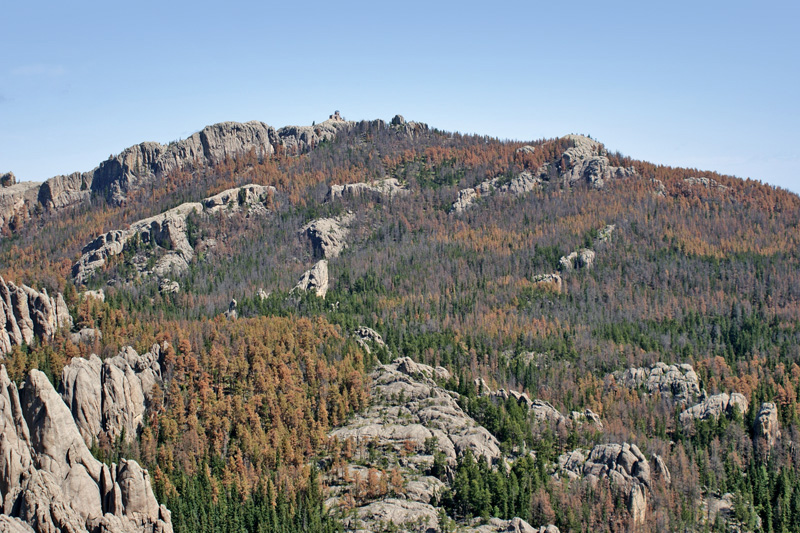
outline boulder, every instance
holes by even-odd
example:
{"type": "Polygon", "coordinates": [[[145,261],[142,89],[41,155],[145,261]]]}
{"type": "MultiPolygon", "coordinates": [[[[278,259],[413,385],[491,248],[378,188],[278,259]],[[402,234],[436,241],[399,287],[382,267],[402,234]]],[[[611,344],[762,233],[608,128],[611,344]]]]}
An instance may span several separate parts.
{"type": "Polygon", "coordinates": [[[462,189],[451,208],[451,212],[459,213],[465,210],[476,202],[478,198],[495,192],[502,194],[520,195],[531,191],[541,187],[542,179],[537,175],[532,174],[530,171],[524,171],[509,179],[502,177],[498,177],[482,182],[473,188],[462,189]]]}
{"type": "Polygon", "coordinates": [[[329,283],[328,264],[327,260],[323,259],[316,263],[313,267],[305,272],[294,288],[292,292],[300,291],[305,292],[313,291],[319,297],[324,298],[329,288],[329,283]]]}
{"type": "Polygon", "coordinates": [[[550,289],[557,293],[562,293],[563,283],[560,274],[556,273],[545,274],[534,276],[532,281],[536,286],[550,289]]]}
{"type": "Polygon", "coordinates": [[[179,283],[168,278],[164,278],[159,281],[159,292],[162,294],[176,294],[180,292],[180,287],[179,283]]]}
{"type": "Polygon", "coordinates": [[[724,190],[729,189],[729,187],[720,184],[715,180],[711,178],[701,177],[687,177],[683,181],[691,186],[695,185],[699,185],[708,188],[714,188],[724,190]]]}
{"type": "Polygon", "coordinates": [[[370,328],[362,326],[358,328],[354,331],[354,337],[357,343],[365,350],[367,354],[371,353],[370,343],[385,349],[386,345],[380,334],[370,328]]]}

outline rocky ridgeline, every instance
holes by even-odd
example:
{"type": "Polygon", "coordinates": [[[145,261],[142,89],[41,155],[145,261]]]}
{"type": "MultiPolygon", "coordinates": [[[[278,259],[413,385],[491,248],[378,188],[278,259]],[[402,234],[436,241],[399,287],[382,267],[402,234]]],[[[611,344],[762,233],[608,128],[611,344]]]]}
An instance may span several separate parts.
{"type": "Polygon", "coordinates": [[[127,194],[151,182],[154,178],[179,169],[215,164],[227,158],[251,152],[260,158],[267,157],[279,150],[292,155],[307,151],[323,141],[333,139],[340,130],[350,128],[355,123],[346,121],[337,114],[315,126],[289,126],[277,129],[257,120],[245,123],[225,122],[209,126],[183,140],[165,145],[152,142],[146,142],[131,147],[105,161],[92,171],[55,177],[42,184],[38,197],[39,202],[45,209],[59,209],[88,200],[92,194],[100,194],[113,203],[124,203],[127,194]]]}
{"type": "Polygon", "coordinates": [[[139,355],[132,347],[126,347],[115,357],[102,361],[94,354],[88,359],[74,358],[63,368],[61,396],[71,412],[76,425],[87,446],[102,440],[113,442],[123,434],[126,442],[134,442],[142,425],[146,407],[149,403],[156,385],[161,385],[161,369],[162,355],[166,347],[155,344],[149,352],[139,355]]]}
{"type": "Polygon", "coordinates": [[[479,378],[474,381],[480,396],[488,397],[496,404],[502,404],[511,399],[522,407],[528,410],[539,423],[545,423],[566,428],[579,427],[590,423],[596,430],[603,431],[603,425],[599,415],[590,409],[586,409],[582,412],[574,411],[568,416],[564,415],[548,402],[540,399],[531,400],[527,393],[503,389],[491,390],[483,378],[479,378]]]}
{"type": "Polygon", "coordinates": [[[299,155],[312,149],[322,142],[332,140],[343,131],[368,125],[394,129],[401,135],[415,136],[429,130],[426,124],[405,121],[399,114],[388,124],[381,120],[356,122],[344,120],[337,111],[325,121],[311,126],[288,126],[276,129],[260,121],[251,121],[246,123],[224,122],[206,127],[186,139],[164,145],[154,142],[145,142],[128,148],[105,161],[91,171],[56,176],[42,183],[26,182],[14,184],[13,173],[3,173],[6,185],[0,186],[0,229],[9,225],[14,229],[25,222],[35,210],[49,211],[62,209],[88,202],[94,196],[101,196],[113,204],[122,204],[130,193],[150,184],[158,177],[180,169],[195,168],[215,164],[227,158],[253,153],[260,158],[267,157],[278,152],[290,155],[299,155]]]}
{"type": "Polygon", "coordinates": [[[349,233],[349,226],[355,219],[355,214],[348,212],[340,216],[334,217],[316,219],[302,227],[299,232],[301,236],[304,236],[310,240],[316,256],[328,259],[337,257],[343,251],[346,246],[345,239],[349,233]]]}
{"type": "MultiPolygon", "coordinates": [[[[558,460],[559,472],[572,480],[582,478],[593,484],[604,478],[609,478],[613,487],[625,498],[627,507],[636,525],[643,525],[646,519],[647,495],[652,488],[653,480],[650,463],[635,444],[624,443],[620,444],[597,444],[591,451],[579,449],[561,455],[558,460]]],[[[659,455],[653,455],[654,469],[664,483],[669,483],[671,478],[668,469],[659,455]]]]}
{"type": "Polygon", "coordinates": [[[73,323],[63,297],[60,293],[55,297],[50,297],[45,290],[39,292],[25,285],[17,285],[0,277],[0,355],[9,353],[15,345],[30,344],[34,338],[47,339],[51,338],[59,328],[71,328],[73,323]]]}
{"type": "Polygon", "coordinates": [[[92,456],[67,406],[42,371],[32,370],[20,388],[10,381],[4,366],[0,370],[0,492],[4,514],[0,526],[3,531],[48,532],[115,532],[172,533],[170,512],[157,502],[152,489],[149,474],[134,461],[122,460],[117,464],[105,465],[92,456]]]}
{"type": "Polygon", "coordinates": [[[324,298],[329,288],[328,261],[324,258],[318,262],[310,269],[306,271],[291,292],[309,292],[313,291],[318,297],[324,298]]]}
{"type": "Polygon", "coordinates": [[[690,364],[668,365],[661,361],[648,368],[630,368],[622,372],[615,372],[614,376],[618,383],[633,389],[644,388],[650,395],[657,392],[663,395],[671,395],[677,402],[685,404],[701,395],[698,377],[690,364]]]}
{"type": "Polygon", "coordinates": [[[608,180],[635,176],[637,171],[632,167],[617,167],[611,166],[608,159],[605,155],[605,150],[602,144],[590,138],[580,135],[569,135],[564,138],[573,142],[574,146],[567,149],[562,155],[560,174],[564,184],[571,185],[576,182],[583,181],[596,188],[603,188],[608,180]]]}
{"type": "Polygon", "coordinates": [[[340,185],[332,185],[328,194],[328,200],[334,200],[344,198],[349,198],[366,196],[381,197],[391,197],[399,195],[409,194],[408,188],[402,186],[397,178],[388,178],[369,182],[362,182],[340,185]]]}
{"type": "Polygon", "coordinates": [[[250,210],[265,210],[264,203],[269,195],[275,192],[274,187],[250,184],[241,187],[229,189],[198,202],[187,202],[160,214],[137,221],[126,230],[112,230],[98,237],[84,247],[80,258],[73,268],[71,273],[76,284],[86,283],[98,269],[104,266],[108,258],[122,253],[129,244],[135,244],[137,248],[150,251],[140,258],[137,266],[140,274],[147,276],[153,274],[161,278],[171,273],[180,273],[186,271],[195,254],[187,233],[187,217],[192,213],[209,216],[219,212],[232,213],[244,207],[250,210]],[[147,254],[158,248],[166,251],[150,271],[147,267],[147,254]]]}

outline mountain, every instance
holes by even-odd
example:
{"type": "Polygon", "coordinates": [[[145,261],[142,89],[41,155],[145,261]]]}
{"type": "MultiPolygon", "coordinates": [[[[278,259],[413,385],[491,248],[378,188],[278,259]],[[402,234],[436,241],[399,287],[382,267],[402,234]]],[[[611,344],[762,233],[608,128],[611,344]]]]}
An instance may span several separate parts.
{"type": "Polygon", "coordinates": [[[800,198],[785,190],[712,172],[661,166],[607,151],[601,142],[582,135],[518,142],[447,132],[396,116],[392,120],[348,121],[336,113],[317,125],[274,129],[261,122],[216,124],[171,145],[142,142],[94,168],[31,185],[4,174],[0,191],[0,350],[3,354],[0,455],[3,530],[18,531],[528,531],[800,531],[800,458],[797,454],[800,381],[800,198]]]}

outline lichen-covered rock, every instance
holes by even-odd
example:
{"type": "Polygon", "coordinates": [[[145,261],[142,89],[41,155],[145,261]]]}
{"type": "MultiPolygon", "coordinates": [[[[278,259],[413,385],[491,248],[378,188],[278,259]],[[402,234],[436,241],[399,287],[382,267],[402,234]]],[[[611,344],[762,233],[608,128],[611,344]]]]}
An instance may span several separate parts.
{"type": "Polygon", "coordinates": [[[715,419],[724,414],[731,414],[736,410],[743,415],[747,413],[750,404],[744,395],[737,393],[728,394],[726,393],[719,394],[710,396],[700,403],[689,408],[680,414],[680,420],[684,425],[689,423],[693,420],[700,420],[715,419]]]}
{"type": "Polygon", "coordinates": [[[586,268],[592,267],[594,263],[596,255],[594,251],[590,249],[585,248],[578,251],[574,251],[566,256],[562,256],[559,261],[560,269],[566,273],[575,269],[586,268]]]}
{"type": "Polygon", "coordinates": [[[86,283],[96,271],[104,266],[108,258],[122,253],[130,241],[147,245],[167,251],[156,263],[151,272],[142,269],[142,275],[154,274],[162,278],[171,273],[180,273],[186,270],[195,253],[187,234],[187,218],[190,214],[195,213],[208,216],[220,212],[233,213],[244,207],[250,210],[263,210],[265,200],[276,191],[274,187],[251,184],[223,191],[200,202],[188,202],[160,214],[137,221],[127,229],[110,231],[98,237],[84,247],[80,258],[72,269],[72,275],[75,282],[79,284],[86,283]]]}
{"type": "Polygon", "coordinates": [[[771,402],[764,402],[760,407],[754,422],[754,431],[757,445],[761,449],[767,452],[771,450],[777,441],[781,437],[781,433],[777,408],[775,404],[771,402]]]}
{"type": "Polygon", "coordinates": [[[411,532],[427,533],[431,531],[438,531],[439,521],[437,509],[428,504],[420,502],[395,498],[386,498],[355,509],[355,516],[345,519],[345,526],[350,530],[378,531],[390,526],[397,528],[402,531],[411,532]]]}
{"type": "Polygon", "coordinates": [[[669,365],[659,362],[649,368],[630,368],[622,372],[618,372],[613,375],[621,385],[631,388],[643,388],[649,393],[659,392],[663,394],[671,395],[677,402],[686,403],[700,394],[699,378],[689,364],[669,365]]]}
{"type": "Polygon", "coordinates": [[[305,272],[292,291],[310,292],[312,291],[319,297],[324,298],[329,288],[329,283],[328,264],[327,260],[323,259],[316,263],[313,267],[305,272]]]}
{"type": "Polygon", "coordinates": [[[45,289],[39,292],[25,285],[17,285],[0,277],[0,355],[10,352],[14,345],[30,344],[34,338],[49,339],[61,328],[71,328],[73,323],[63,296],[59,293],[54,297],[50,297],[45,289]]]}
{"type": "Polygon", "coordinates": [[[317,219],[307,224],[300,230],[300,234],[308,238],[311,242],[316,256],[326,259],[335,258],[341,253],[346,246],[345,239],[349,232],[348,226],[355,220],[355,215],[349,212],[337,217],[317,219]]]}
{"type": "Polygon", "coordinates": [[[162,278],[159,282],[159,292],[162,294],[176,294],[180,292],[180,286],[178,282],[167,278],[162,278]]]}

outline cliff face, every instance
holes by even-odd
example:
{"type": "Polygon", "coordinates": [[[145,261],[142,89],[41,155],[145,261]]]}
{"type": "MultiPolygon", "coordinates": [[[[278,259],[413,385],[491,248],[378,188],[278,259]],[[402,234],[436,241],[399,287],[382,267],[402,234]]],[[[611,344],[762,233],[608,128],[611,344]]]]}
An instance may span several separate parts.
{"type": "Polygon", "coordinates": [[[164,507],[159,505],[153,493],[148,472],[134,461],[120,460],[119,464],[106,465],[95,459],[85,444],[68,408],[44,374],[33,369],[20,389],[10,381],[4,366],[0,370],[0,476],[0,493],[4,514],[11,518],[17,530],[42,532],[57,531],[149,532],[172,533],[170,512],[164,507]]]}
{"type": "Polygon", "coordinates": [[[11,282],[7,282],[0,276],[0,355],[10,352],[14,345],[30,344],[35,337],[44,338],[50,338],[59,329],[65,327],[70,328],[73,322],[62,295],[50,297],[45,290],[39,292],[25,285],[18,286],[11,282]]]}

